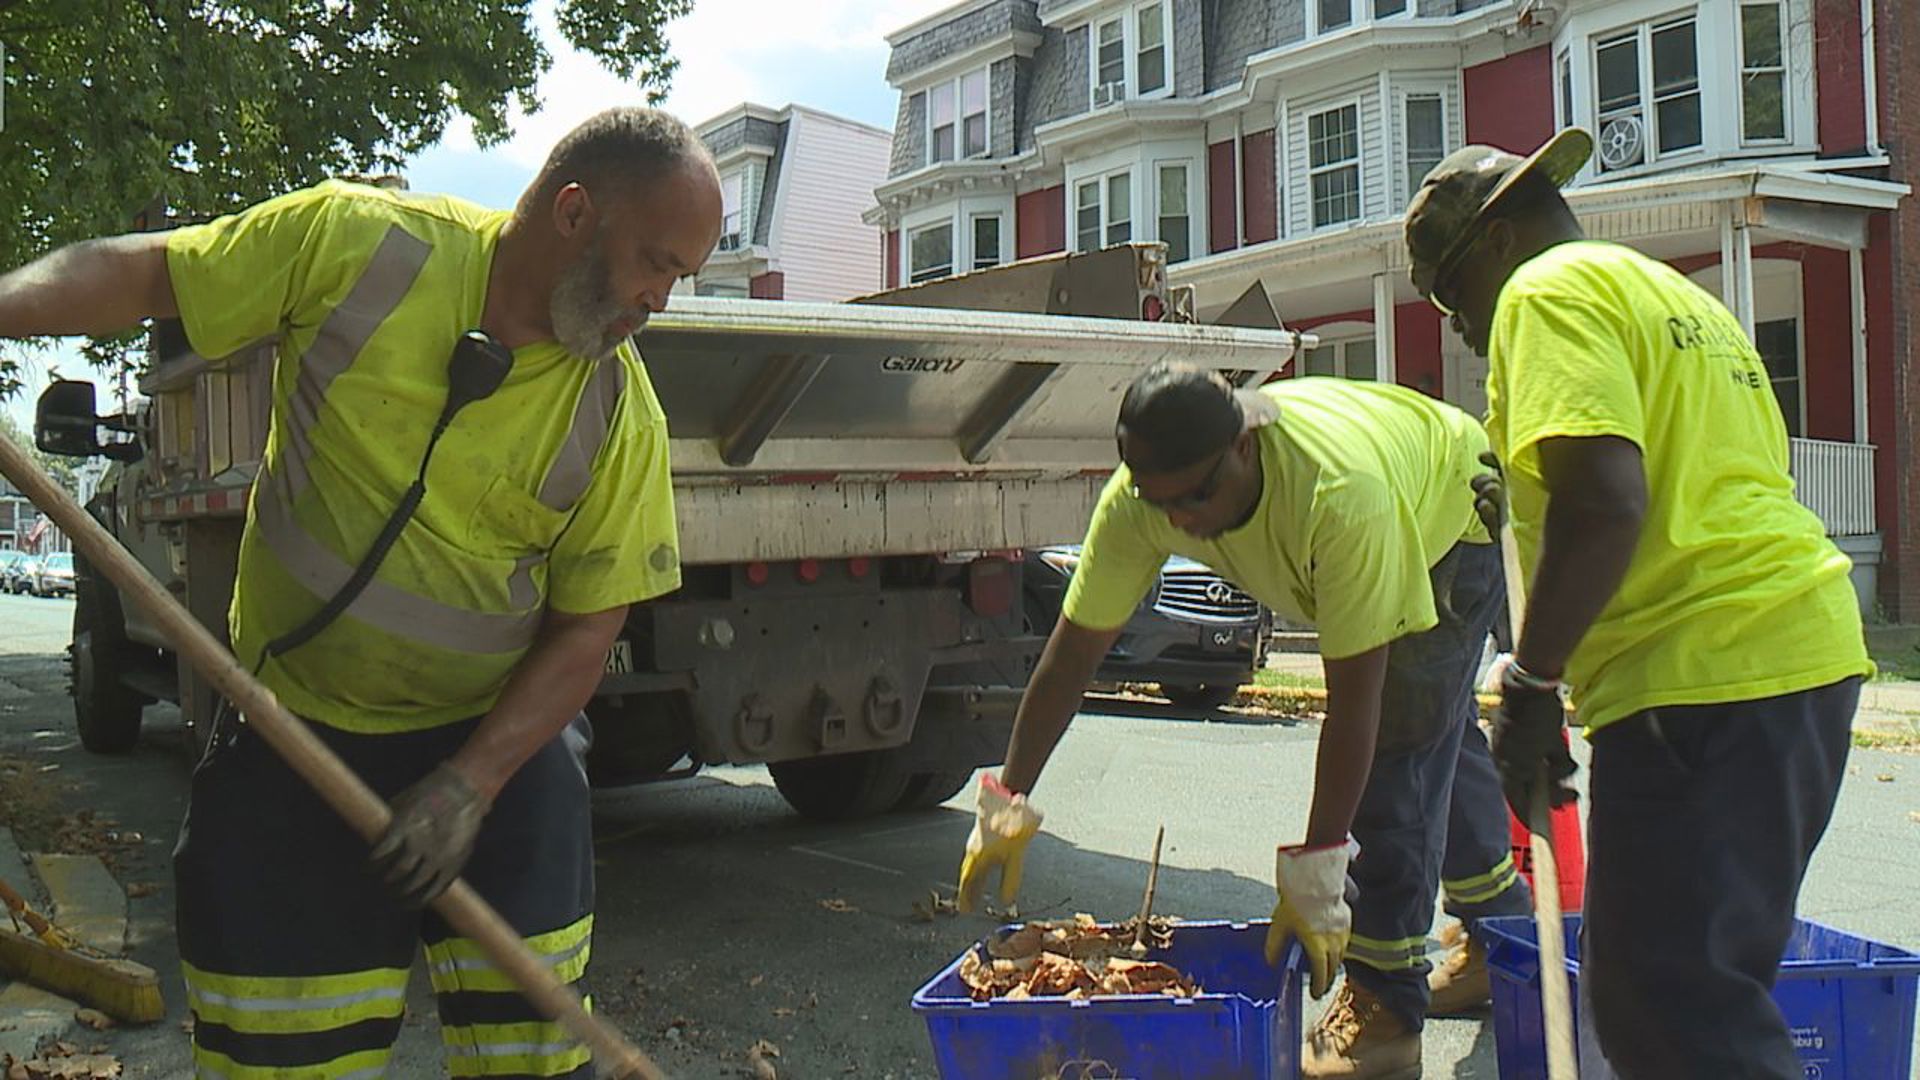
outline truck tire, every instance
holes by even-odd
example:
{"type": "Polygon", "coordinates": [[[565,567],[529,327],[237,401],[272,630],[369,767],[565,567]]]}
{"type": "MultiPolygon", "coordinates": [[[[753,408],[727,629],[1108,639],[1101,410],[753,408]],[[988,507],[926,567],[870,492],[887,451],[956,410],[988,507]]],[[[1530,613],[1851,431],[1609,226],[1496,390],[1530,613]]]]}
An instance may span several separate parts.
{"type": "Polygon", "coordinates": [[[623,695],[617,698],[596,697],[588,703],[585,710],[592,725],[593,741],[586,760],[593,788],[619,787],[659,779],[691,752],[694,744],[694,718],[691,702],[683,691],[623,695]]]}
{"type": "Polygon", "coordinates": [[[110,588],[88,578],[76,591],[73,640],[70,650],[72,695],[78,732],[84,748],[96,754],[118,754],[128,752],[137,744],[144,708],[149,699],[118,681],[114,673],[128,669],[128,647],[119,600],[110,588]]]}
{"type": "Polygon", "coordinates": [[[1162,685],[1162,692],[1174,706],[1191,709],[1215,710],[1229,703],[1237,693],[1239,686],[1211,684],[1194,684],[1190,685],[1162,685]]]}
{"type": "Polygon", "coordinates": [[[895,809],[904,811],[929,809],[941,805],[961,792],[973,778],[975,768],[969,768],[914,773],[895,809]]]}
{"type": "Polygon", "coordinates": [[[842,821],[884,813],[898,806],[916,774],[901,768],[899,755],[889,750],[875,750],[770,763],[768,767],[778,790],[793,809],[805,817],[826,821],[842,821]]]}

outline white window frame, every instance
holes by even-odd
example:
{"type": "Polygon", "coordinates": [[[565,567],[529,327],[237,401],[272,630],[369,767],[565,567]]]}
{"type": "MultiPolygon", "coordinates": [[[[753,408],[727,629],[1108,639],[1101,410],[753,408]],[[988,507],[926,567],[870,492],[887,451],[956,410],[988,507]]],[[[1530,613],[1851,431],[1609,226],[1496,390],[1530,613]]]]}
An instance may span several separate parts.
{"type": "Polygon", "coordinates": [[[993,90],[990,65],[964,71],[951,78],[941,80],[924,88],[926,104],[924,116],[924,164],[929,165],[991,157],[993,142],[992,103],[993,90]],[[936,95],[944,93],[951,99],[954,113],[951,125],[953,132],[952,155],[944,158],[936,158],[934,140],[937,128],[934,122],[934,102],[936,95]],[[965,133],[968,117],[981,115],[984,135],[981,151],[970,154],[966,153],[965,133]],[[966,110],[964,84],[966,80],[978,76],[984,85],[982,109],[973,114],[966,110]]]}
{"type": "Polygon", "coordinates": [[[1187,253],[1177,260],[1169,250],[1169,263],[1188,261],[1195,257],[1197,246],[1194,235],[1196,216],[1194,212],[1196,168],[1190,159],[1160,159],[1152,162],[1151,171],[1153,186],[1152,196],[1154,205],[1153,237],[1162,242],[1167,242],[1164,225],[1168,218],[1164,201],[1165,192],[1162,173],[1168,170],[1178,169],[1184,173],[1184,182],[1186,206],[1181,216],[1186,223],[1183,239],[1187,253]]]}
{"type": "Polygon", "coordinates": [[[1795,125],[1792,88],[1790,82],[1793,56],[1790,20],[1793,16],[1792,5],[1785,0],[1738,0],[1733,11],[1733,26],[1737,63],[1734,103],[1734,121],[1740,146],[1777,146],[1792,144],[1795,125]],[[1774,75],[1779,80],[1782,123],[1780,136],[1749,136],[1746,129],[1746,108],[1747,80],[1750,74],[1774,75]],[[1780,57],[1779,64],[1754,67],[1748,64],[1744,18],[1748,7],[1772,7],[1777,13],[1780,57]]]}
{"type": "Polygon", "coordinates": [[[1404,0],[1401,10],[1385,14],[1378,13],[1378,7],[1382,0],[1331,0],[1336,4],[1345,2],[1349,18],[1336,26],[1329,27],[1323,23],[1323,0],[1305,0],[1306,11],[1311,28],[1308,36],[1319,36],[1383,22],[1412,18],[1417,14],[1418,0],[1404,0]]]}
{"type": "Polygon", "coordinates": [[[722,252],[736,251],[744,246],[746,221],[745,206],[747,179],[745,169],[731,171],[722,176],[723,210],[722,230],[717,242],[716,250],[722,252]],[[726,211],[726,205],[729,195],[733,200],[733,211],[726,211]]]}
{"type": "MultiPolygon", "coordinates": [[[[953,218],[949,216],[904,229],[902,233],[904,248],[903,263],[906,284],[915,284],[953,276],[956,264],[955,225],[953,218]],[[949,242],[948,258],[943,272],[928,273],[915,268],[913,262],[915,238],[937,229],[946,229],[949,242]]],[[[930,271],[939,269],[937,264],[926,269],[930,271]]]]}
{"type": "Polygon", "coordinates": [[[1305,127],[1305,179],[1306,219],[1310,231],[1338,228],[1363,220],[1366,214],[1365,199],[1366,170],[1365,165],[1365,142],[1361,129],[1363,109],[1361,100],[1355,99],[1330,103],[1305,111],[1302,121],[1305,127]],[[1329,164],[1313,165],[1312,123],[1315,118],[1349,109],[1353,111],[1354,157],[1329,164]],[[1316,177],[1349,167],[1355,170],[1355,214],[1336,221],[1320,222],[1315,219],[1318,210],[1314,187],[1316,177]]]}
{"type": "Polygon", "coordinates": [[[1597,149],[1593,167],[1600,175],[1621,175],[1691,156],[1704,155],[1714,141],[1708,66],[1702,59],[1707,51],[1701,35],[1713,27],[1703,19],[1703,8],[1688,8],[1641,20],[1590,35],[1586,41],[1592,99],[1593,128],[1597,137],[1603,137],[1608,118],[1601,117],[1600,52],[1603,47],[1612,46],[1631,38],[1635,42],[1637,69],[1636,73],[1642,144],[1641,161],[1631,165],[1609,167],[1604,164],[1597,149]],[[1660,150],[1659,108],[1662,104],[1687,96],[1686,92],[1660,100],[1655,85],[1653,35],[1686,23],[1692,23],[1694,40],[1694,89],[1689,93],[1697,99],[1699,115],[1699,142],[1667,151],[1660,150]]]}
{"type": "Polygon", "coordinates": [[[1135,226],[1139,219],[1140,187],[1134,166],[1130,164],[1124,167],[1104,170],[1076,177],[1071,187],[1072,249],[1077,253],[1099,250],[1115,243],[1129,242],[1141,233],[1135,226]],[[1081,201],[1082,192],[1089,186],[1097,186],[1097,208],[1099,212],[1098,242],[1092,247],[1084,246],[1081,214],[1086,208],[1081,201]],[[1123,177],[1127,180],[1128,194],[1125,217],[1115,216],[1112,197],[1112,181],[1123,177]],[[1122,223],[1127,227],[1127,237],[1113,239],[1113,229],[1122,223]]]}
{"type": "Polygon", "coordinates": [[[998,210],[974,212],[967,215],[967,266],[969,270],[981,270],[1000,265],[1007,261],[1006,256],[1007,235],[1006,216],[998,210]],[[991,219],[995,224],[996,234],[994,247],[985,260],[979,248],[978,228],[981,223],[991,219]]]}
{"type": "Polygon", "coordinates": [[[1414,87],[1399,91],[1399,113],[1401,119],[1399,137],[1399,163],[1406,178],[1406,199],[1410,201],[1428,171],[1443,160],[1452,147],[1448,109],[1448,94],[1438,87],[1414,87]],[[1416,174],[1411,140],[1412,128],[1412,107],[1415,100],[1438,104],[1440,121],[1439,156],[1416,174]]]}
{"type": "Polygon", "coordinates": [[[1554,91],[1556,99],[1556,117],[1560,128],[1575,126],[1577,113],[1576,109],[1573,53],[1571,48],[1561,48],[1555,53],[1554,72],[1554,91]]]}
{"type": "Polygon", "coordinates": [[[1338,323],[1315,327],[1310,331],[1320,337],[1320,344],[1316,348],[1306,351],[1296,366],[1296,377],[1315,375],[1322,377],[1358,378],[1362,381],[1379,381],[1381,366],[1381,352],[1377,335],[1372,324],[1343,321],[1338,323]],[[1373,350],[1373,369],[1371,375],[1362,377],[1349,374],[1348,348],[1364,343],[1373,350]],[[1331,372],[1314,372],[1310,370],[1315,360],[1331,358],[1331,372]]]}
{"type": "Polygon", "coordinates": [[[1176,62],[1174,47],[1173,0],[1144,0],[1108,10],[1087,23],[1089,96],[1090,105],[1096,109],[1130,100],[1153,100],[1173,96],[1176,62]],[[1142,91],[1139,76],[1140,38],[1139,33],[1140,17],[1146,10],[1156,6],[1160,9],[1163,82],[1161,86],[1151,91],[1142,91]],[[1108,84],[1101,79],[1100,36],[1103,27],[1119,23],[1122,69],[1118,97],[1107,92],[1103,100],[1103,87],[1108,84]]]}

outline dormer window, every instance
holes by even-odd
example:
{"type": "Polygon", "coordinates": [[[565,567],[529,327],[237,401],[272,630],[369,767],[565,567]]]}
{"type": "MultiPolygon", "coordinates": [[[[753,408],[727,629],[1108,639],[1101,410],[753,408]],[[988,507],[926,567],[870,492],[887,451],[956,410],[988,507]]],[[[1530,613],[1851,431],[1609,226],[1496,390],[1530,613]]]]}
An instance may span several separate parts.
{"type": "Polygon", "coordinates": [[[738,171],[722,177],[723,209],[722,229],[716,249],[724,252],[736,250],[742,246],[744,175],[738,171]]]}
{"type": "Polygon", "coordinates": [[[1701,147],[1703,139],[1702,107],[1695,17],[1689,16],[1645,25],[1595,40],[1594,53],[1598,131],[1597,153],[1603,173],[1655,162],[1666,156],[1701,147]]]}
{"type": "Polygon", "coordinates": [[[981,68],[931,86],[927,92],[928,164],[987,155],[989,146],[988,105],[988,70],[981,68]]]}
{"type": "Polygon", "coordinates": [[[1310,0],[1310,8],[1315,14],[1315,33],[1324,34],[1345,29],[1362,20],[1380,20],[1410,14],[1410,0],[1310,0]]]}
{"type": "Polygon", "coordinates": [[[1171,4],[1163,1],[1137,5],[1097,21],[1090,28],[1092,103],[1095,109],[1130,99],[1164,96],[1172,92],[1172,68],[1169,45],[1172,35],[1171,4]]]}

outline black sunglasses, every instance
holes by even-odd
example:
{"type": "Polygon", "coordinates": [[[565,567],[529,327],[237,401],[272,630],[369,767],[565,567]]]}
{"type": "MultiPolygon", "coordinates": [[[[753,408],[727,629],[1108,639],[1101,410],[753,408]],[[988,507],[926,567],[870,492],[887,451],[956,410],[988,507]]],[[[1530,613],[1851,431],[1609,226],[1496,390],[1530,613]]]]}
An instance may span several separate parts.
{"type": "Polygon", "coordinates": [[[1164,499],[1153,499],[1143,494],[1137,484],[1131,485],[1128,491],[1132,496],[1162,511],[1184,510],[1197,508],[1211,501],[1218,492],[1221,480],[1220,475],[1222,467],[1234,448],[1235,444],[1231,443],[1216,456],[1212,466],[1196,485],[1185,493],[1164,499]]]}

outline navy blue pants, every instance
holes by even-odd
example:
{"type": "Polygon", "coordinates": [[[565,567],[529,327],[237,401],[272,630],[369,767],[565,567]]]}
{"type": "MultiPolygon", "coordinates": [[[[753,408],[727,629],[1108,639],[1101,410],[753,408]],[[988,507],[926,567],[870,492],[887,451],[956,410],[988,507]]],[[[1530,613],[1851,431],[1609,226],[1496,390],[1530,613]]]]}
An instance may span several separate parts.
{"type": "MultiPolygon", "coordinates": [[[[357,1080],[385,1075],[392,1043],[401,1026],[409,967],[423,948],[438,1005],[448,1074],[454,1077],[590,1077],[588,1049],[534,1009],[473,941],[459,936],[434,912],[403,909],[367,865],[369,849],[250,728],[224,724],[194,775],[187,819],[175,853],[178,939],[194,1022],[195,1075],[224,1080],[265,1080],[292,1075],[315,1080],[357,1080]]],[[[556,737],[527,761],[503,788],[486,818],[463,876],[522,936],[561,982],[579,986],[590,956],[593,880],[589,794],[576,740],[556,737]]],[[[311,730],[382,797],[390,799],[452,755],[472,733],[476,720],[420,731],[365,736],[313,724],[311,730]]]]}
{"type": "Polygon", "coordinates": [[[1594,735],[1581,979],[1602,1051],[1622,1079],[1720,1077],[1748,1080],[1799,1080],[1803,1075],[1785,1023],[1769,995],[1793,925],[1797,897],[1810,857],[1828,824],[1845,768],[1861,680],[1855,678],[1817,689],[1749,702],[1651,709],[1609,725],[1594,735]]]}
{"type": "Polygon", "coordinates": [[[1494,617],[1503,609],[1504,589],[1497,546],[1458,544],[1431,571],[1439,622],[1433,629],[1394,641],[1389,647],[1380,739],[1352,831],[1362,850],[1351,868],[1356,888],[1352,937],[1345,957],[1347,977],[1376,995],[1414,1030],[1422,1026],[1429,999],[1427,945],[1437,889],[1444,887],[1448,912],[1470,923],[1481,917],[1530,912],[1531,897],[1512,860],[1508,812],[1485,738],[1477,722],[1474,681],[1494,617]]]}

